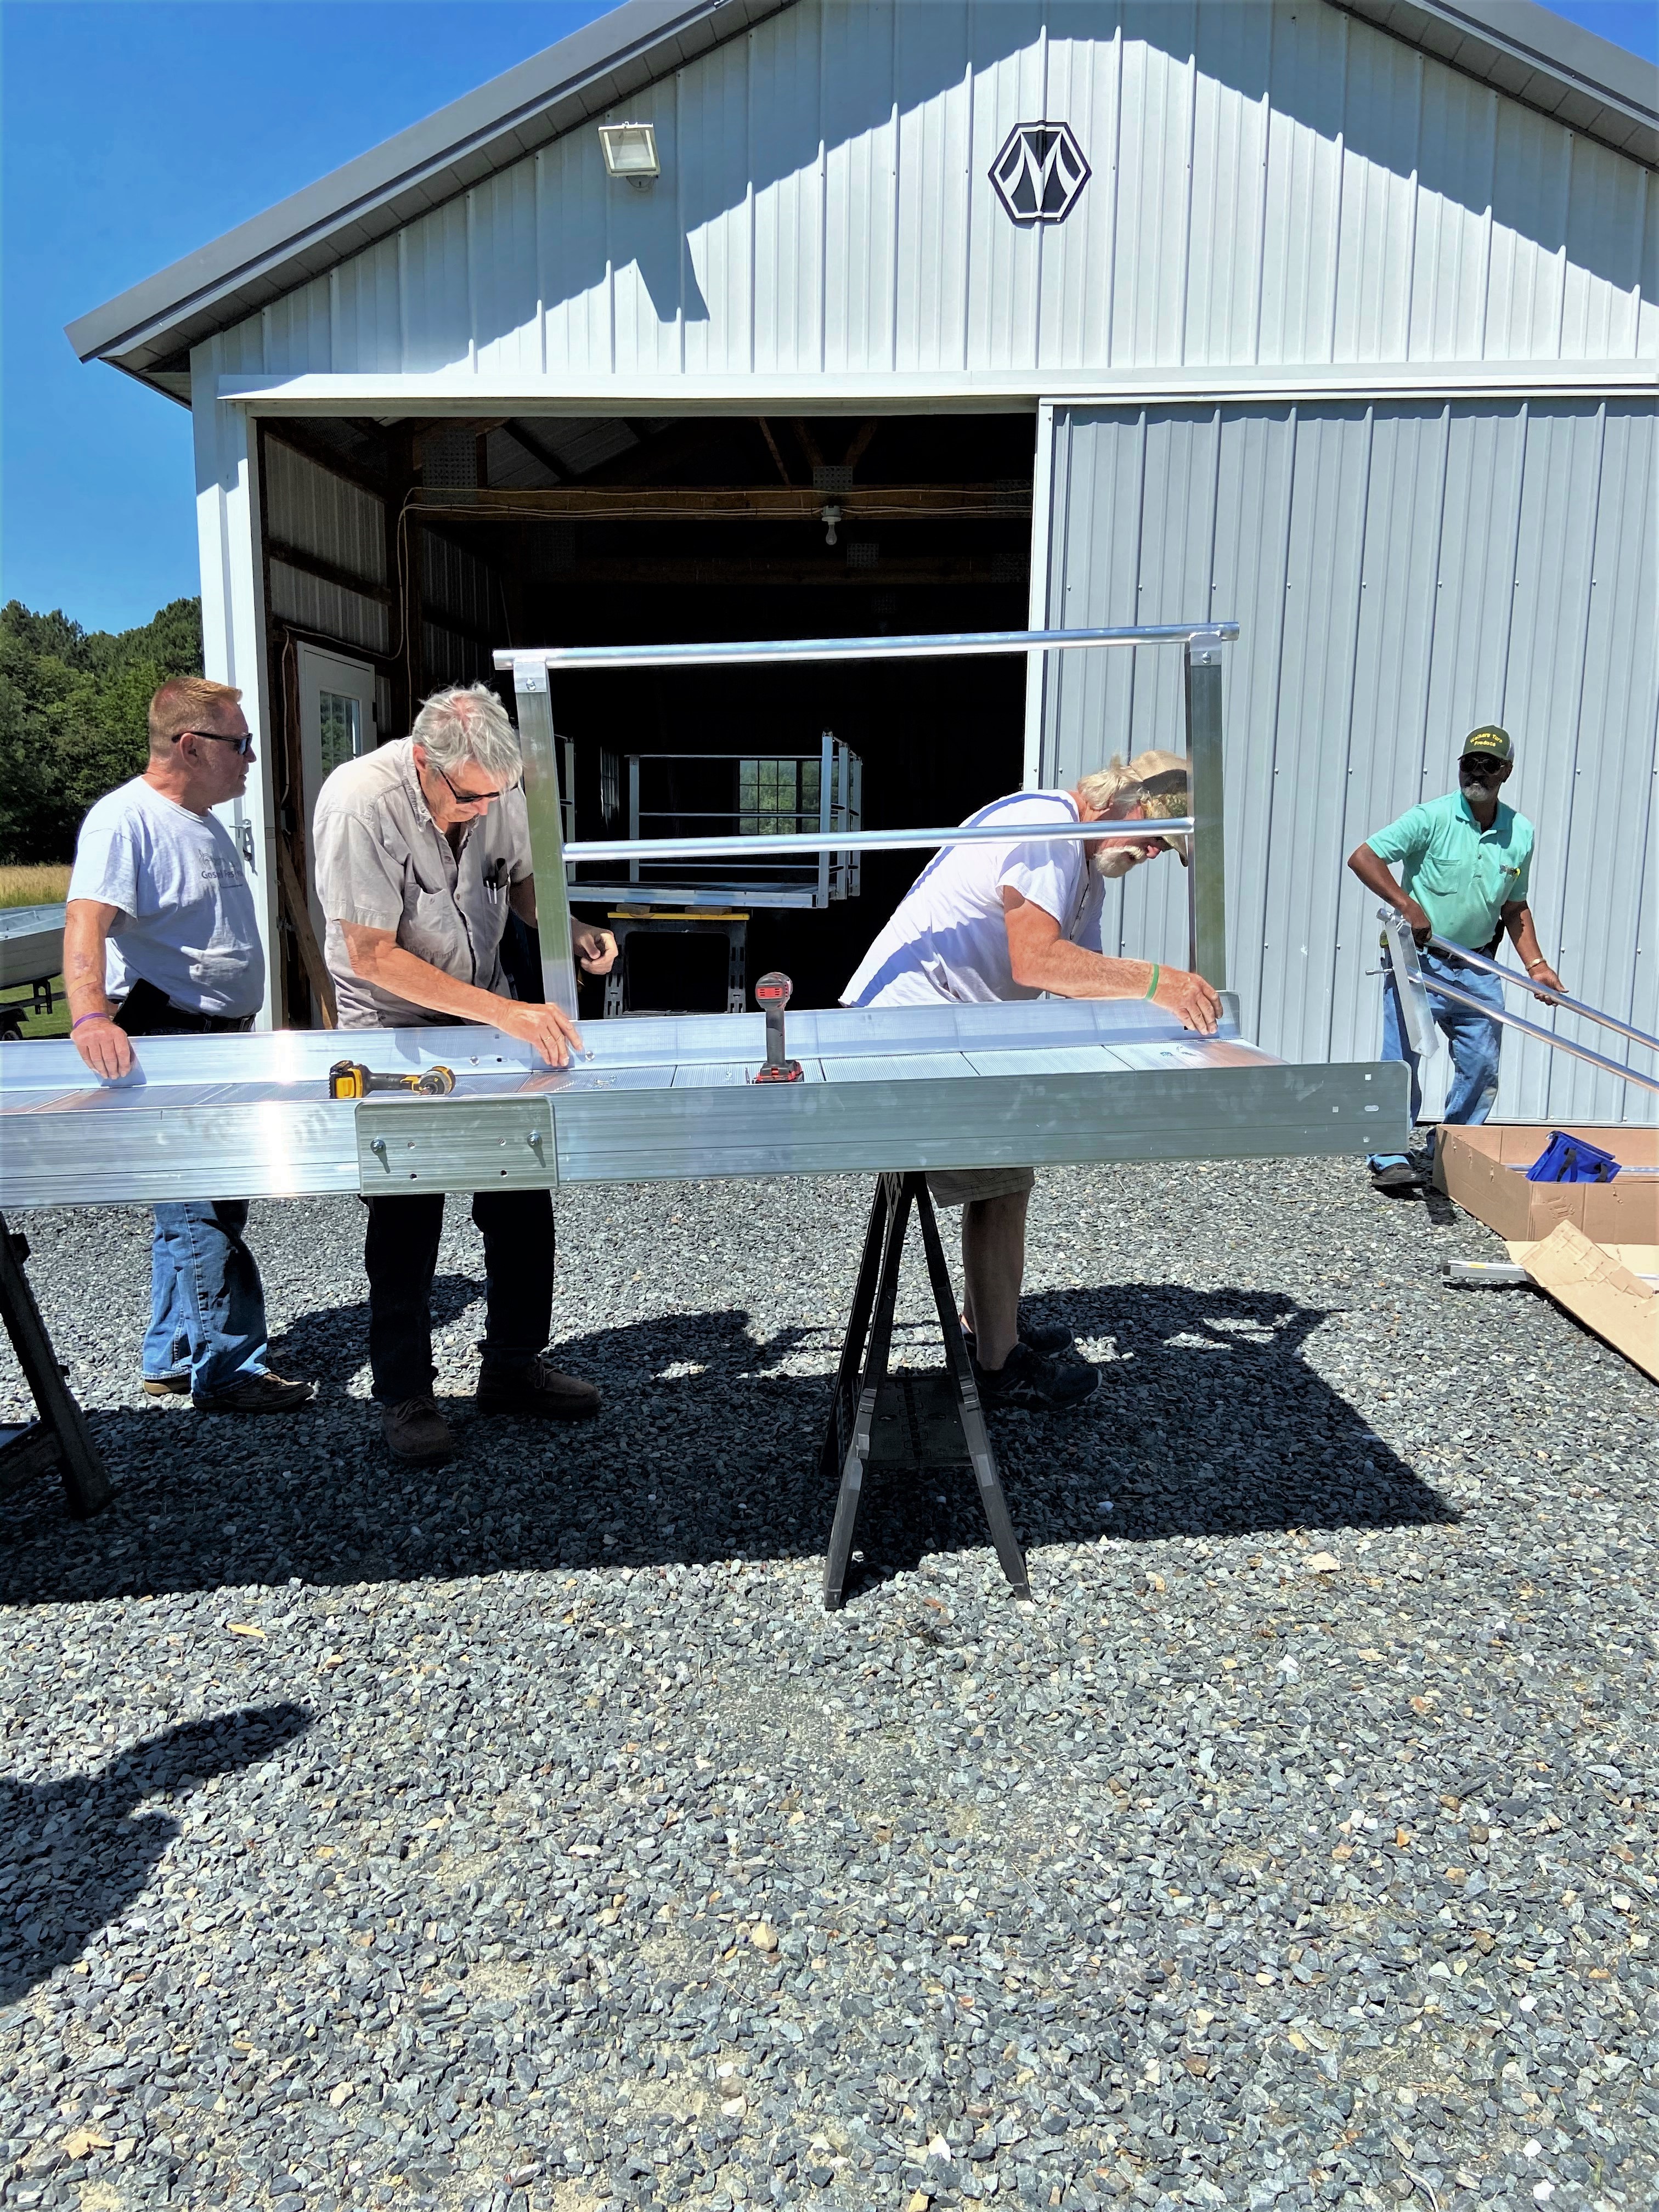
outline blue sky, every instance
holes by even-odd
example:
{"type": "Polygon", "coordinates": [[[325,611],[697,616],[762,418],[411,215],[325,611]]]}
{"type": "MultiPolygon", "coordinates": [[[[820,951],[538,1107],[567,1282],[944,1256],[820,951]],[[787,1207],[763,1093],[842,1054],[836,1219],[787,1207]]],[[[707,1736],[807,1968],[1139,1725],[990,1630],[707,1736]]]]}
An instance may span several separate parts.
{"type": "MultiPolygon", "coordinates": [[[[0,221],[0,594],[41,609],[59,605],[89,628],[120,628],[147,620],[160,605],[198,588],[187,413],[105,366],[80,367],[62,333],[66,322],[605,11],[581,0],[189,0],[189,4],[147,4],[145,0],[4,0],[0,221]]],[[[1659,59],[1659,11],[1647,0],[1573,0],[1556,10],[1651,59],[1659,59]]]]}

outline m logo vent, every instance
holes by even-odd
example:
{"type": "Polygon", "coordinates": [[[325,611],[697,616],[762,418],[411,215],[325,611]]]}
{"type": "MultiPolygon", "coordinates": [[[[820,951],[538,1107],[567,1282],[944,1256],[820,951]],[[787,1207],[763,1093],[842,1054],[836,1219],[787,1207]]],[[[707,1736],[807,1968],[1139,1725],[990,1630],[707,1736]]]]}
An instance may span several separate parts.
{"type": "Polygon", "coordinates": [[[1068,124],[1045,121],[1017,125],[1004,144],[988,174],[1008,216],[1019,227],[1063,222],[1075,205],[1091,173],[1077,139],[1068,124]]]}

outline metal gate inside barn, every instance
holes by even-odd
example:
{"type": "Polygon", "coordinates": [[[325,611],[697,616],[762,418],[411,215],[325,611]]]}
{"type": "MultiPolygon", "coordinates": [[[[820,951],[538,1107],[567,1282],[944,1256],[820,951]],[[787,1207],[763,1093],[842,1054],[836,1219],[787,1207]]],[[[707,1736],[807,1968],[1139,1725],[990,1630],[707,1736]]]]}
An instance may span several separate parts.
{"type": "MultiPolygon", "coordinates": [[[[1246,1029],[1267,1048],[1297,1060],[1370,1057],[1380,1036],[1375,908],[1343,865],[1352,847],[1418,800],[1454,788],[1460,739],[1480,720],[1499,720],[1516,739],[1517,769],[1505,793],[1538,831],[1531,903],[1570,990],[1650,1030],[1659,1027],[1659,852],[1654,803],[1659,668],[1653,410],[1638,400],[1389,402],[1043,409],[1039,451],[1052,440],[1050,561],[1033,615],[1055,626],[1170,622],[1212,613],[1240,618],[1242,639],[1224,657],[1231,984],[1243,994],[1246,1029]]],[[[1066,784],[1113,752],[1180,741],[1179,673],[1166,655],[1055,655],[1031,717],[1043,784],[1066,784]]],[[[1652,1101],[1579,1062],[1511,1037],[1497,1110],[1503,1118],[1647,1119],[1652,1101]]],[[[1181,958],[1186,941],[1184,888],[1171,868],[1146,869],[1109,892],[1106,948],[1181,958]]]]}

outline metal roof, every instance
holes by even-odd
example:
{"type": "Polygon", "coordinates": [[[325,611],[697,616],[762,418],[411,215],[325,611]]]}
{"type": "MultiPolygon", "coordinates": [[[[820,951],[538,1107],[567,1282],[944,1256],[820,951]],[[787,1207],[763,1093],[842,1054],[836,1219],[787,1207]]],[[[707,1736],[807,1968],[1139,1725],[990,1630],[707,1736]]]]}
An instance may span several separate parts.
{"type": "Polygon", "coordinates": [[[1463,72],[1650,167],[1659,166],[1659,69],[1531,0],[1331,0],[1335,4],[1435,56],[1463,72]]]}
{"type": "MultiPolygon", "coordinates": [[[[191,346],[255,313],[591,118],[622,106],[632,94],[793,3],[781,0],[629,0],[621,7],[78,319],[66,332],[81,359],[104,358],[179,398],[191,346]]],[[[1659,166],[1659,70],[1528,0],[1334,0],[1334,3],[1513,98],[1650,166],[1659,166]]]]}

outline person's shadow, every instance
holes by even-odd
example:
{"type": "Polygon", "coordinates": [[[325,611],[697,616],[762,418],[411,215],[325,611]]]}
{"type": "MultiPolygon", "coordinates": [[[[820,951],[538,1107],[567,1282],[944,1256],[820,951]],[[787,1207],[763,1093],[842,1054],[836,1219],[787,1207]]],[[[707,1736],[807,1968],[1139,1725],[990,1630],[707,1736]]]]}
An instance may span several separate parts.
{"type": "Polygon", "coordinates": [[[0,1920],[0,2007],[13,2002],[60,1966],[74,1961],[95,1930],[118,1917],[144,1886],[179,1825],[168,1813],[136,1810],[151,1798],[185,1795],[213,1776],[237,1771],[268,1756],[304,1731],[313,1717],[303,1705],[284,1704],[240,1710],[175,1727],[119,1754],[102,1769],[34,1784],[0,1776],[0,1876],[9,1876],[0,1920]]]}
{"type": "MultiPolygon", "coordinates": [[[[373,1407],[345,1397],[363,1310],[331,1308],[298,1316],[286,1341],[315,1346],[325,1387],[314,1410],[239,1433],[234,1489],[212,1452],[223,1431],[189,1409],[95,1411],[88,1418],[117,1487],[113,1504],[94,1522],[70,1524],[47,1485],[40,1485],[0,1559],[0,1601],[72,1602],[132,1593],[303,1582],[314,1587],[574,1568],[822,1556],[840,1478],[819,1460],[840,1329],[789,1327],[763,1337],[739,1308],[647,1317],[567,1339],[554,1348],[558,1364],[597,1382],[605,1401],[599,1419],[576,1426],[477,1417],[465,1396],[440,1400],[460,1439],[456,1460],[431,1470],[388,1464],[373,1407]]],[[[1078,1289],[1030,1300],[1031,1316],[1064,1321],[1102,1370],[1097,1400],[1073,1416],[994,1416],[992,1434],[1017,1534],[1025,1547],[1446,1522],[1454,1511],[1304,1355],[1326,1313],[1282,1294],[1144,1282],[1078,1289]]],[[[975,1479],[966,1467],[870,1469],[855,1538],[864,1580],[908,1570],[930,1553],[984,1553],[989,1544],[975,1479]]],[[[895,1364],[930,1370],[942,1364],[936,1323],[910,1303],[895,1338],[895,1364]]],[[[464,1277],[441,1282],[438,1312],[458,1312],[476,1292],[464,1277]]]]}
{"type": "MultiPolygon", "coordinates": [[[[281,1373],[307,1376],[348,1373],[367,1364],[368,1358],[368,1304],[366,1297],[299,1314],[270,1340],[267,1349],[271,1366],[281,1373]]],[[[432,1328],[436,1335],[484,1296],[484,1281],[457,1272],[434,1276],[430,1304],[432,1328]]]]}

